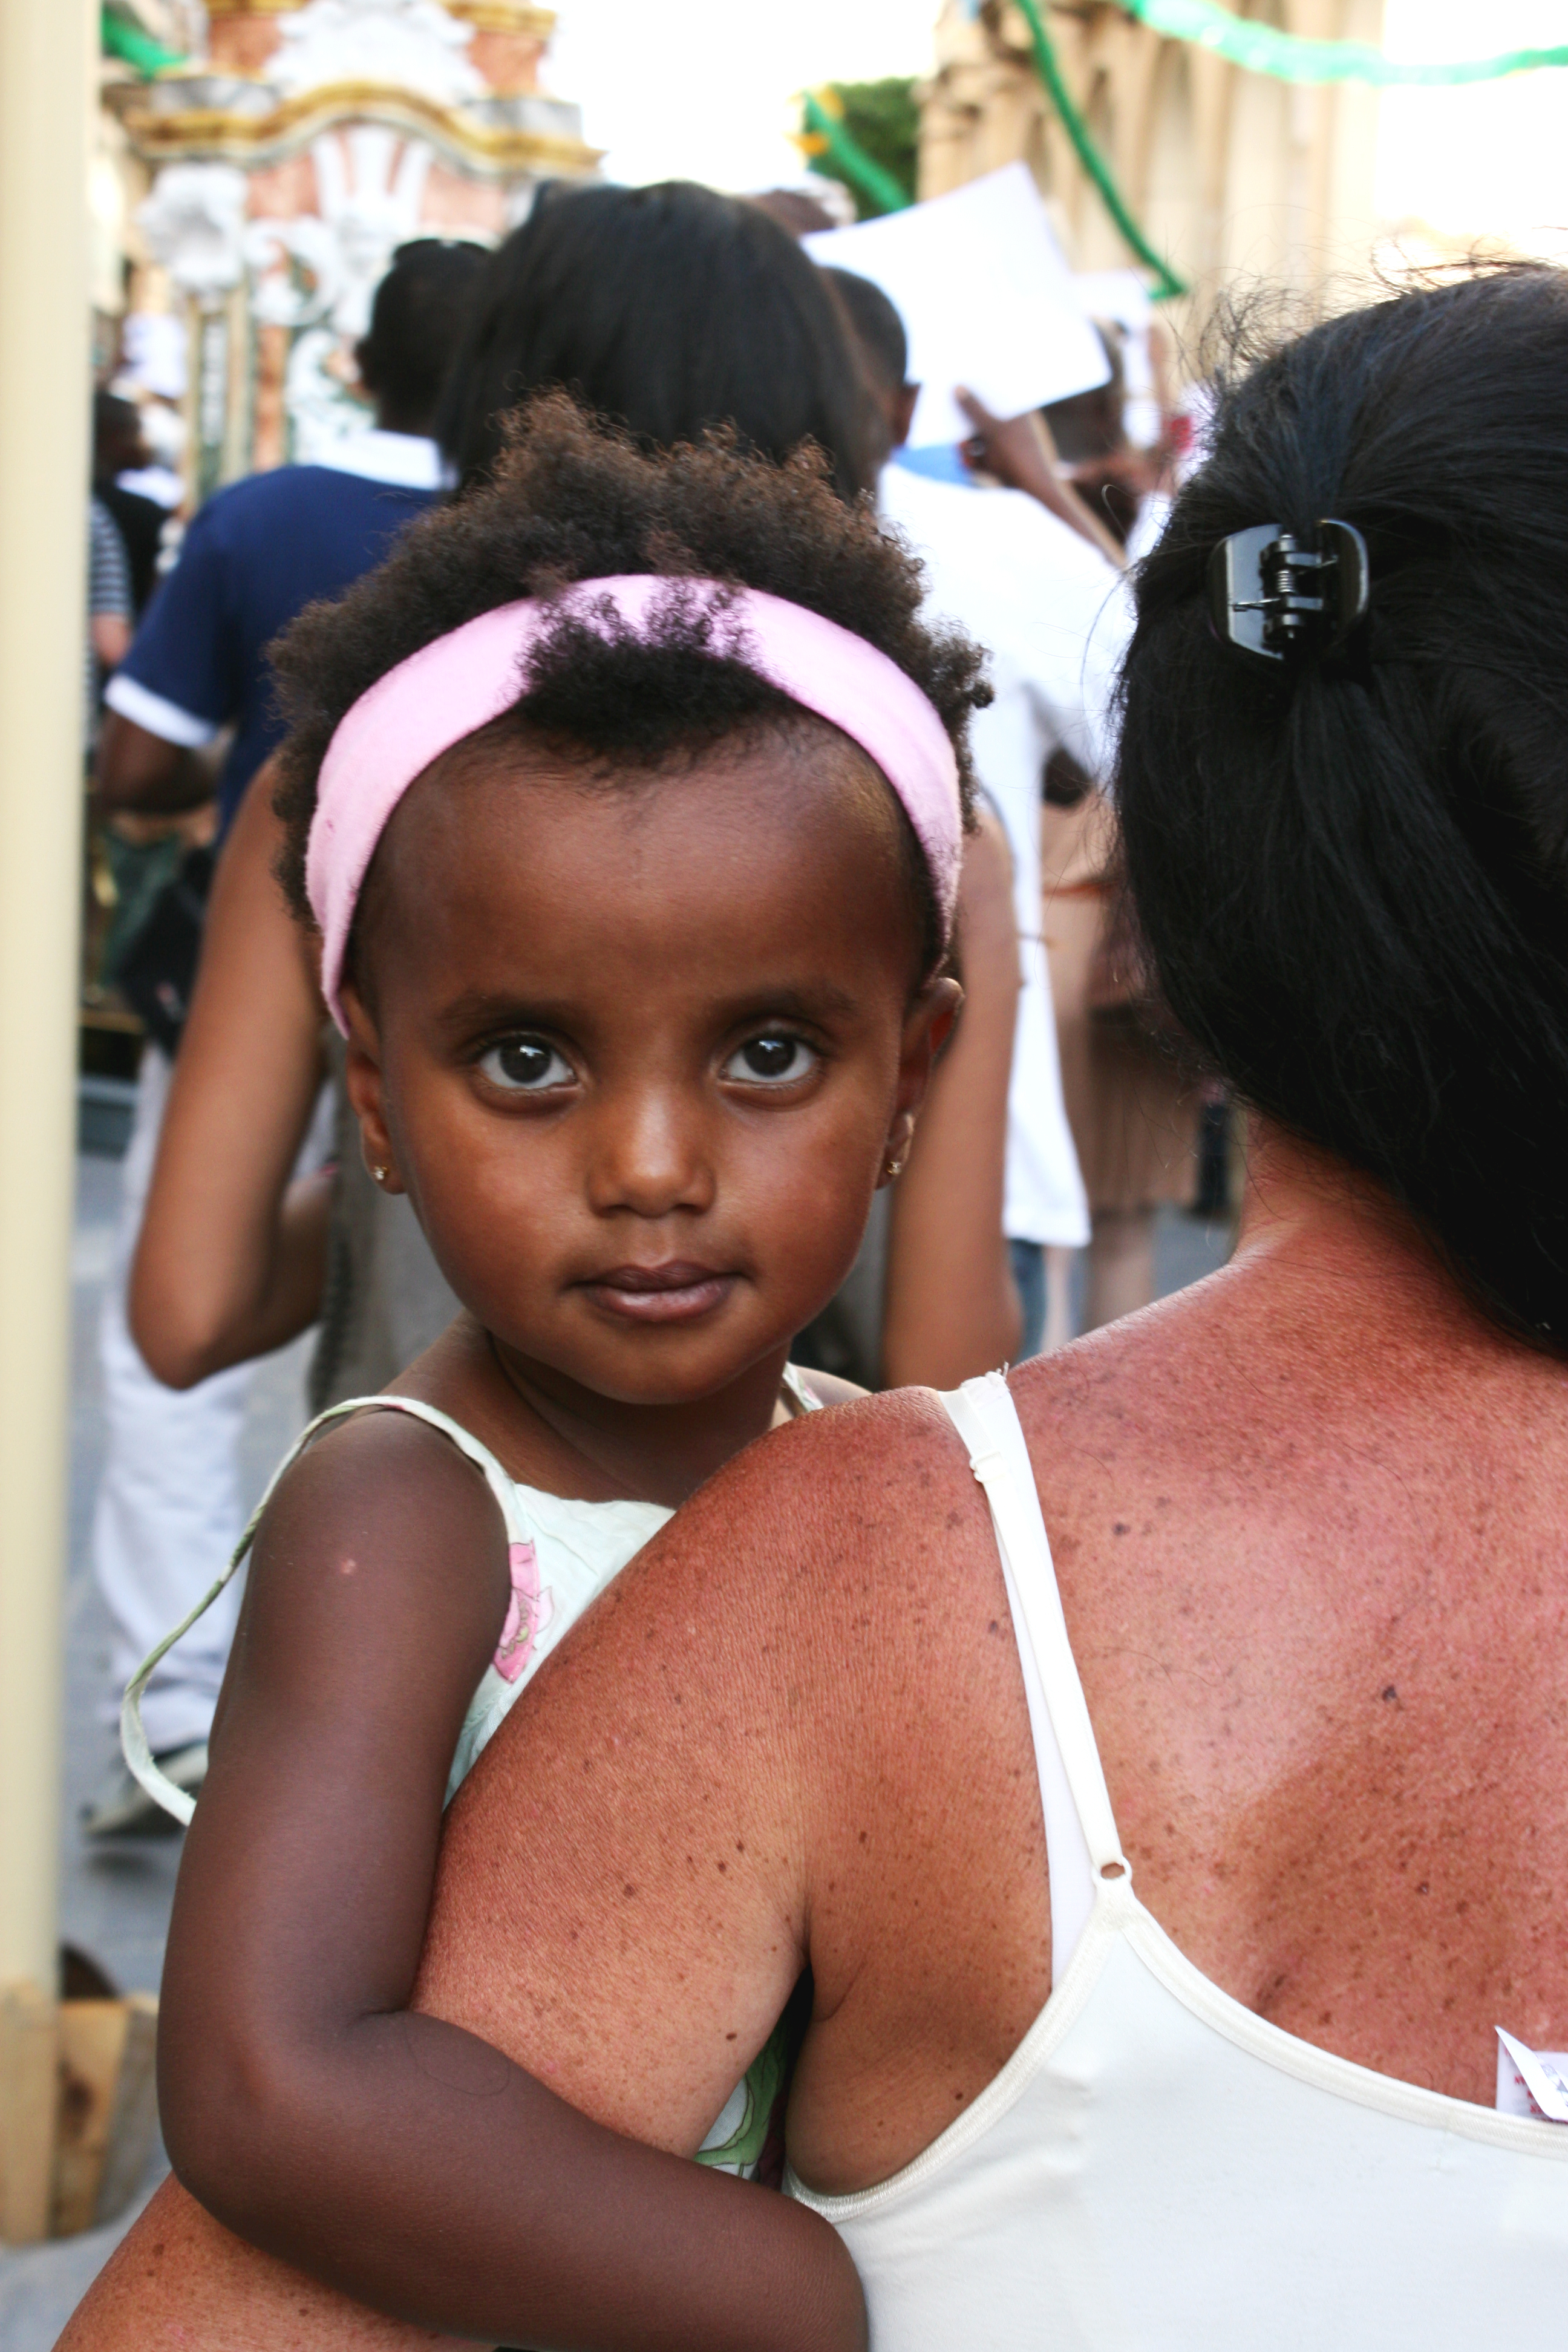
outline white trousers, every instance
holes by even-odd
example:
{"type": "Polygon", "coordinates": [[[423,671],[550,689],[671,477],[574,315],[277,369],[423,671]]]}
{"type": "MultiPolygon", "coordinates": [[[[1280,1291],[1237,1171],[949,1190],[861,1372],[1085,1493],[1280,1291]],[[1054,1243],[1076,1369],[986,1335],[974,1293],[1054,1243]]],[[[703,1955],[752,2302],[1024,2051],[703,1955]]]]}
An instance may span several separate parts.
{"type": "MultiPolygon", "coordinates": [[[[147,1370],[126,1320],[127,1285],[157,1146],[171,1072],[169,1059],[150,1045],[143,1055],[132,1133],[122,1170],[122,1206],[100,1332],[108,1441],[92,1528],[92,1565],[112,1622],[110,1714],[117,1719],[122,1688],[149,1650],[193,1607],[224,1568],[244,1528],[238,1449],[254,1364],[237,1365],[183,1392],[166,1388],[147,1370]]],[[[206,1738],[237,1614],[240,1580],[237,1580],[156,1671],[143,1700],[144,1725],[154,1754],[206,1738]]]]}

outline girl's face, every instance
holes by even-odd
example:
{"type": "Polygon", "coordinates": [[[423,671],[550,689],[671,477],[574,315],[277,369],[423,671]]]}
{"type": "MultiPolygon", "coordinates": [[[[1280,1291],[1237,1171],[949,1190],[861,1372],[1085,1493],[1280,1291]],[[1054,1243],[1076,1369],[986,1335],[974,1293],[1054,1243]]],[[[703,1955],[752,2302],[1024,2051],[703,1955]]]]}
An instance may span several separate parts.
{"type": "Polygon", "coordinates": [[[350,994],[349,1082],[369,1158],[408,1194],[454,1291],[510,1353],[626,1403],[683,1403],[711,1394],[791,1339],[836,1290],[853,1260],[887,1158],[901,1151],[958,992],[948,981],[909,993],[919,947],[896,811],[885,783],[844,739],[816,724],[718,749],[690,766],[605,783],[525,743],[487,756],[461,746],[408,792],[378,850],[360,933],[366,997],[350,994]]]}

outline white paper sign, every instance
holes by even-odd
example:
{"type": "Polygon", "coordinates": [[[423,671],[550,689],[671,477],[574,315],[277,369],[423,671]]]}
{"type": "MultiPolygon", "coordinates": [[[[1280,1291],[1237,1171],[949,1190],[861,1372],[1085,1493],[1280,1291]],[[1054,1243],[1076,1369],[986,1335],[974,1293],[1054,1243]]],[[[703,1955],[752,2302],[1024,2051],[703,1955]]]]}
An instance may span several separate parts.
{"type": "Polygon", "coordinates": [[[910,378],[922,386],[909,439],[912,447],[950,445],[967,437],[972,428],[952,395],[955,385],[967,386],[997,417],[1005,418],[1104,383],[1110,377],[1105,357],[1057,242],[1044,205],[1026,165],[1019,161],[949,194],[871,222],[807,236],[802,245],[816,262],[853,271],[879,286],[900,312],[910,344],[910,378]]]}
{"type": "Polygon", "coordinates": [[[1121,269],[1075,273],[1072,283],[1081,306],[1089,319],[1113,321],[1132,336],[1145,333],[1153,315],[1153,305],[1144,279],[1134,270],[1121,269]]]}
{"type": "Polygon", "coordinates": [[[1496,2029],[1500,2045],[1497,2083],[1496,2105],[1499,2112],[1534,2116],[1556,2123],[1568,2123],[1568,2053],[1535,2053],[1500,2028],[1496,2029]]]}

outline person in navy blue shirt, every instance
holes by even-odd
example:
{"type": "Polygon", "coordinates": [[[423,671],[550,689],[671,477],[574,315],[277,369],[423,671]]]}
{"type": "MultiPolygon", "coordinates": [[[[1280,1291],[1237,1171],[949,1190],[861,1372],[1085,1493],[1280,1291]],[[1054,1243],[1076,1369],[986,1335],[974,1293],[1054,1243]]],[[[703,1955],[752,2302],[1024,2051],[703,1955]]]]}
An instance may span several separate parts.
{"type": "Polygon", "coordinates": [[[376,428],[347,437],[326,462],[280,467],[233,484],[214,495],[191,522],[174,571],[162,584],[115,678],[97,766],[98,792],[106,810],[145,813],[187,806],[207,795],[207,775],[189,754],[233,726],[219,790],[220,829],[227,827],[246,785],[282,737],[265,654],[268,644],[308,602],[338,594],[381,559],[398,532],[430,504],[441,487],[441,457],[428,428],[445,368],[458,340],[486,257],[475,244],[423,239],[401,248],[377,292],[369,331],[357,353],[362,383],[376,404],[376,428]]]}
{"type": "MultiPolygon", "coordinates": [[[[219,789],[219,831],[226,830],[254,775],[282,737],[265,648],[308,602],[336,595],[381,560],[398,533],[438,496],[444,474],[429,426],[447,365],[458,348],[488,257],[477,245],[426,239],[401,247],[380,287],[357,358],[362,382],[376,405],[376,427],[346,439],[325,463],[283,467],[222,488],[201,509],[112,682],[97,757],[96,785],[104,814],[171,815],[209,801],[214,784],[198,750],[232,727],[219,789]]],[[[201,1596],[230,1553],[244,1519],[237,1454],[253,1366],[236,1367],[180,1393],[157,1382],[139,1354],[125,1318],[126,1289],[171,1073],[169,1056],[151,1041],[144,1046],[134,1128],[124,1167],[121,1226],[100,1336],[109,1434],[91,1538],[94,1571],[112,1623],[110,1714],[127,1678],[154,1641],[201,1596]]],[[[145,1719],[165,1769],[193,1790],[205,1776],[207,1734],[233,1624],[203,1630],[174,1651],[149,1691],[145,1719]]],[[[154,1811],[118,1762],[83,1814],[88,1835],[103,1839],[144,1832],[154,1811]]]]}

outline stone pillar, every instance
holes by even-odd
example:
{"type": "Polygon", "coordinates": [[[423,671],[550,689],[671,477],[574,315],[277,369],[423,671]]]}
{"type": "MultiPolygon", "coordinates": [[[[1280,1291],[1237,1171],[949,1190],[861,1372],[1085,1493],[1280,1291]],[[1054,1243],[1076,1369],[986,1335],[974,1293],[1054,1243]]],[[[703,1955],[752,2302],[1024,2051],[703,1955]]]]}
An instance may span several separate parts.
{"type": "Polygon", "coordinates": [[[16,2242],[43,2237],[48,2229],[55,2104],[61,1597],[65,1514],[82,761],[89,310],[89,154],[99,9],[87,0],[5,0],[0,10],[0,2237],[16,2242]]]}

